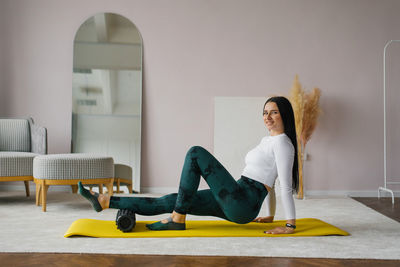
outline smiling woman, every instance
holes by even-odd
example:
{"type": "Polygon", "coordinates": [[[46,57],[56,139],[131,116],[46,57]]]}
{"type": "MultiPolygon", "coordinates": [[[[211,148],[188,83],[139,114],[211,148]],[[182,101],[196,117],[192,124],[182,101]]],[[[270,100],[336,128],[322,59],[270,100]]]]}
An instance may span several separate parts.
{"type": "Polygon", "coordinates": [[[264,122],[270,132],[270,135],[273,136],[281,134],[284,132],[284,129],[281,116],[277,105],[275,102],[269,102],[265,104],[263,115],[264,115],[264,122]]]}
{"type": "Polygon", "coordinates": [[[150,230],[185,230],[186,214],[205,216],[213,216],[225,219],[240,224],[245,224],[253,221],[260,222],[273,222],[273,215],[268,221],[264,218],[257,218],[264,199],[275,184],[275,180],[279,176],[281,183],[281,196],[287,221],[286,225],[274,228],[265,233],[276,234],[292,234],[296,227],[296,216],[292,191],[297,189],[298,177],[296,154],[297,148],[293,111],[290,103],[285,97],[272,97],[263,106],[264,121],[271,135],[263,138],[258,146],[247,153],[245,160],[246,165],[240,178],[236,180],[212,154],[202,147],[194,146],[187,152],[182,169],[178,193],[170,194],[159,198],[139,197],[120,197],[94,194],[83,187],[82,183],[78,183],[79,193],[91,202],[94,209],[98,212],[108,208],[121,209],[142,215],[156,215],[166,213],[172,213],[168,219],[147,225],[150,230]],[[201,176],[211,188],[206,190],[198,190],[201,176]]]}
{"type": "Polygon", "coordinates": [[[72,152],[97,153],[113,157],[115,164],[116,177],[133,185],[134,191],[140,191],[141,126],[142,64],[142,41],[140,33],[133,23],[123,16],[110,13],[100,13],[89,18],[81,25],[76,34],[74,44],[72,96],[72,152]]]}

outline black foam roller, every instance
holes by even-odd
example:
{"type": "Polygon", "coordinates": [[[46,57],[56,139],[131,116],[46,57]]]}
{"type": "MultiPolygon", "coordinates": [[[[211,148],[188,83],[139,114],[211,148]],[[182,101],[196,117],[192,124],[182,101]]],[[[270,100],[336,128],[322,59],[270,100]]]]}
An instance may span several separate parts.
{"type": "Polygon", "coordinates": [[[117,214],[116,218],[116,222],[117,228],[123,232],[129,232],[135,227],[136,223],[135,213],[133,211],[126,209],[120,209],[117,214]]]}

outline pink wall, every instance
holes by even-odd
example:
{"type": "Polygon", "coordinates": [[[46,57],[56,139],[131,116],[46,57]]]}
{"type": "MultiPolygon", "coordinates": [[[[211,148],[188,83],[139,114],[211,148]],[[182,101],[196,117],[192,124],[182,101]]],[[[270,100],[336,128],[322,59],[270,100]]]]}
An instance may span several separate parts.
{"type": "Polygon", "coordinates": [[[142,186],[147,187],[176,187],[186,149],[195,144],[213,150],[213,97],[218,96],[264,96],[287,93],[295,74],[299,74],[301,81],[306,88],[321,87],[324,114],[308,148],[311,158],[307,165],[307,189],[312,190],[351,191],[376,190],[381,183],[383,170],[382,101],[382,49],[388,39],[400,39],[399,15],[400,2],[396,0],[230,0],[208,1],[184,0],[121,0],[107,1],[3,0],[0,4],[8,23],[1,36],[6,39],[5,58],[0,65],[4,71],[4,80],[6,107],[3,111],[6,115],[30,115],[49,130],[49,153],[68,152],[70,140],[72,51],[74,34],[83,21],[97,12],[116,12],[132,20],[141,32],[144,42],[144,60],[142,186]]]}
{"type": "MultiPolygon", "coordinates": [[[[0,116],[4,114],[5,109],[4,105],[5,99],[5,89],[4,84],[5,84],[4,80],[5,70],[5,38],[0,38],[0,116]]],[[[5,30],[4,10],[2,7],[3,3],[0,3],[0,34],[4,34],[5,30]]]]}

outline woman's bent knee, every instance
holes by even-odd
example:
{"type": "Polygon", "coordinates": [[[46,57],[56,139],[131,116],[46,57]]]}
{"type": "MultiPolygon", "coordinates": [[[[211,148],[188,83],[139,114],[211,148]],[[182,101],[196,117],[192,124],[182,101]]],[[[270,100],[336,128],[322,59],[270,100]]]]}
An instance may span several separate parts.
{"type": "Polygon", "coordinates": [[[204,147],[200,146],[192,146],[188,151],[186,156],[193,156],[201,154],[210,154],[204,147]]]}
{"type": "Polygon", "coordinates": [[[197,153],[201,151],[205,151],[205,149],[201,146],[192,146],[188,151],[188,153],[197,153]]]}

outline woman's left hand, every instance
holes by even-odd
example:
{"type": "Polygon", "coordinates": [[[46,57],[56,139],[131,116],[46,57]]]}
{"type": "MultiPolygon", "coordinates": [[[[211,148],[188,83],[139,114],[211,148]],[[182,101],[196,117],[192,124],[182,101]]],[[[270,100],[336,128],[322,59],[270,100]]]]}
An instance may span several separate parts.
{"type": "Polygon", "coordinates": [[[272,223],[274,219],[274,216],[268,216],[266,217],[257,217],[257,218],[253,220],[253,222],[264,223],[272,223]]]}
{"type": "Polygon", "coordinates": [[[294,230],[293,228],[285,227],[276,227],[276,228],[269,230],[263,232],[266,234],[291,234],[295,231],[294,230]]]}

